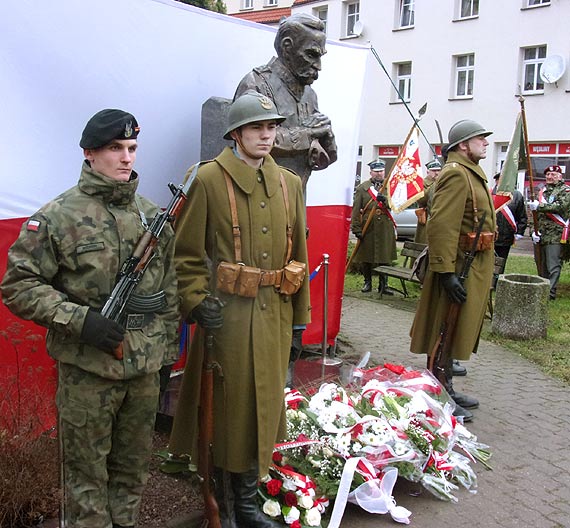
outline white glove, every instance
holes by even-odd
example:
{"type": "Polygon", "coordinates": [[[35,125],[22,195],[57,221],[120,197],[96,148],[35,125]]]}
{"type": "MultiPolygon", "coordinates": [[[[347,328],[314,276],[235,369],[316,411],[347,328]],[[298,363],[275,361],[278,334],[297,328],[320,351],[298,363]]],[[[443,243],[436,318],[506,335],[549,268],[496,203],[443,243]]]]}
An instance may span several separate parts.
{"type": "Polygon", "coordinates": [[[520,240],[520,239],[524,238],[524,236],[519,234],[515,234],[514,236],[515,240],[520,240]]]}
{"type": "Polygon", "coordinates": [[[539,205],[539,201],[538,200],[528,201],[528,205],[531,211],[536,211],[539,205]]]}
{"type": "Polygon", "coordinates": [[[534,230],[531,234],[531,235],[533,241],[533,243],[537,244],[540,242],[541,238],[541,233],[539,232],[535,233],[534,230]]]}

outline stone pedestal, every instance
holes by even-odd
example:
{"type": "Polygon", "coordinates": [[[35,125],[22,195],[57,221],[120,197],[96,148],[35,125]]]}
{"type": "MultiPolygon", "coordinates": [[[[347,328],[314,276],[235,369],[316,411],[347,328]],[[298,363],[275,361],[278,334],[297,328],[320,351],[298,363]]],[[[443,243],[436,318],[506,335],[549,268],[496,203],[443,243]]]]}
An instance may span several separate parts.
{"type": "Polygon", "coordinates": [[[545,338],[547,333],[548,319],[548,309],[550,284],[548,280],[538,276],[515,274],[500,275],[497,283],[494,312],[491,329],[493,333],[513,339],[522,339],[545,338]]]}

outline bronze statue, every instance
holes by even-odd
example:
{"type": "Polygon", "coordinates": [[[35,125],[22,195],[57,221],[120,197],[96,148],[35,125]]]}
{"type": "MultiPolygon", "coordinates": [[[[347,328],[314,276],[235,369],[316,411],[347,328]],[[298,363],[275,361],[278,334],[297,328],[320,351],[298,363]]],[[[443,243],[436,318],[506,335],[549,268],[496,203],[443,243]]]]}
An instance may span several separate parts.
{"type": "Polygon", "coordinates": [[[313,170],[321,170],[337,160],[337,148],[330,119],[318,111],[317,95],[310,85],[316,80],[321,69],[321,57],[326,53],[325,46],[326,37],[323,22],[314,16],[301,13],[283,19],[279,25],[274,44],[278,56],[272,58],[268,64],[255,68],[242,79],[237,88],[234,99],[248,90],[253,89],[265,95],[274,101],[279,114],[286,116],[286,120],[279,126],[274,147],[271,154],[278,164],[295,171],[302,178],[303,190],[305,194],[307,182],[313,170]]]}

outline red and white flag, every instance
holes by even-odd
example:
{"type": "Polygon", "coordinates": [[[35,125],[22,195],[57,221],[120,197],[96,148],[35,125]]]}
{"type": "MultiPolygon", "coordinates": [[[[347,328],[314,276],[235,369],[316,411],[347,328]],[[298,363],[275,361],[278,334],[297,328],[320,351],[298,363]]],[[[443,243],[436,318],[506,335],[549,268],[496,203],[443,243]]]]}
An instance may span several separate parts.
{"type": "Polygon", "coordinates": [[[408,136],[406,141],[392,169],[388,179],[388,195],[390,207],[394,213],[398,213],[419,199],[424,196],[423,177],[423,171],[419,151],[419,138],[417,126],[414,125],[408,136]]]}

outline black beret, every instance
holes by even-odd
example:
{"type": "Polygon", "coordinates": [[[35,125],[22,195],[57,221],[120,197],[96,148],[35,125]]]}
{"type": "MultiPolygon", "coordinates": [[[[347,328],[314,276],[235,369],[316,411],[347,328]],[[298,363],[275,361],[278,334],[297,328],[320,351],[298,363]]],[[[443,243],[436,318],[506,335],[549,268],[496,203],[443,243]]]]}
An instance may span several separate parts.
{"type": "Polygon", "coordinates": [[[136,139],[140,129],[135,117],[131,113],[116,109],[105,109],[95,114],[87,123],[83,131],[80,143],[80,147],[86,149],[96,149],[104,146],[116,139],[136,139]]]}

